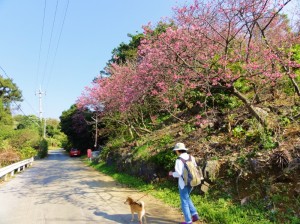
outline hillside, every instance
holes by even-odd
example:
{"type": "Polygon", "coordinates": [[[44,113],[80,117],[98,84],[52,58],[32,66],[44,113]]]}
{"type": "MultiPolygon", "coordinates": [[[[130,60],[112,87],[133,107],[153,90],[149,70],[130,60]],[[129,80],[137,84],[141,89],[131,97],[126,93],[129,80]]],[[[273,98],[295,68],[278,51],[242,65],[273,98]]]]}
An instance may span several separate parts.
{"type": "MultiPolygon", "coordinates": [[[[178,114],[176,119],[172,116],[167,116],[156,124],[157,129],[130,142],[120,139],[114,139],[108,142],[101,156],[109,164],[115,164],[119,172],[123,172],[140,177],[150,183],[164,183],[167,179],[167,172],[172,169],[176,158],[172,151],[176,142],[184,142],[189,149],[189,152],[196,156],[199,164],[204,168],[207,175],[206,180],[210,185],[208,193],[213,199],[228,198],[235,204],[245,206],[249,204],[262,209],[271,221],[278,223],[295,223],[299,222],[300,206],[300,130],[298,115],[299,111],[291,112],[296,103],[285,96],[285,100],[278,100],[285,95],[281,95],[274,101],[263,101],[268,103],[256,105],[257,108],[263,108],[270,126],[272,125],[274,132],[262,127],[247,111],[243,105],[227,112],[218,109],[207,111],[204,124],[196,125],[193,116],[193,110],[178,114]],[[273,127],[277,124],[277,130],[273,127]]],[[[198,194],[204,194],[200,190],[198,194]]]]}

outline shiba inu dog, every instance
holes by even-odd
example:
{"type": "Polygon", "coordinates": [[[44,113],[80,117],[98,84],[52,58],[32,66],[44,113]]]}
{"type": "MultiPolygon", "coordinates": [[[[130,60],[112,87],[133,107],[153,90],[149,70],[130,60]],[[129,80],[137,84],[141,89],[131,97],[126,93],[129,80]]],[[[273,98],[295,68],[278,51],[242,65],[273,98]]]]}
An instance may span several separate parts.
{"type": "Polygon", "coordinates": [[[124,204],[128,204],[130,206],[132,217],[131,221],[134,221],[134,213],[137,213],[138,215],[138,220],[140,224],[144,223],[143,222],[142,219],[144,218],[146,224],[145,209],[144,202],[142,201],[138,202],[134,201],[131,197],[127,197],[127,198],[124,203],[124,204]]]}

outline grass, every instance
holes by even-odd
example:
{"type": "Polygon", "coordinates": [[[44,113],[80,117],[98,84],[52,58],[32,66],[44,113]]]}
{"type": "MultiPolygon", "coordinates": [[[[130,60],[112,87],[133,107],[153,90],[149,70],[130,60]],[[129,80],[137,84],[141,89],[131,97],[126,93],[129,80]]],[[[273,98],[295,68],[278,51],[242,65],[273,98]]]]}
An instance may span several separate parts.
{"type": "MultiPolygon", "coordinates": [[[[261,206],[253,205],[241,206],[233,203],[230,199],[220,198],[213,198],[209,195],[201,195],[196,192],[192,192],[191,197],[199,213],[200,217],[209,223],[214,224],[236,224],[263,224],[275,223],[277,222],[272,222],[267,218],[268,214],[261,206]]],[[[131,188],[134,188],[142,192],[147,193],[171,206],[175,208],[180,208],[180,201],[176,182],[167,181],[159,184],[150,184],[146,183],[140,178],[134,177],[127,174],[117,172],[117,171],[113,166],[109,166],[103,162],[96,164],[87,161],[86,163],[100,172],[113,177],[118,182],[131,188]]]]}

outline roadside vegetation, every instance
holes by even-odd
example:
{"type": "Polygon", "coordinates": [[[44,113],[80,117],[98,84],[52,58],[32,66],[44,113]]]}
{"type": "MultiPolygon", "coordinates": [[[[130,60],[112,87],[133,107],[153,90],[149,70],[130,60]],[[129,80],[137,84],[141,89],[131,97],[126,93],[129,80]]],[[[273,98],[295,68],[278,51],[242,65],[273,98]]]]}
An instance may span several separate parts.
{"type": "MultiPolygon", "coordinates": [[[[200,193],[199,186],[193,190],[191,196],[198,211],[202,222],[207,223],[241,223],[245,224],[256,223],[261,224],[274,223],[267,218],[269,217],[273,220],[273,214],[264,210],[263,206],[253,203],[246,206],[237,205],[229,198],[224,197],[218,198],[209,193],[204,195],[200,193]]],[[[152,183],[154,184],[147,183],[140,178],[125,173],[121,173],[112,166],[109,166],[103,162],[96,164],[92,162],[87,162],[93,167],[100,172],[111,176],[119,183],[127,187],[134,188],[146,194],[144,195],[151,195],[159,199],[169,205],[175,208],[180,212],[180,200],[179,200],[177,183],[170,180],[165,182],[162,184],[152,183]]]]}
{"type": "Polygon", "coordinates": [[[66,141],[66,137],[60,130],[59,121],[54,119],[47,119],[46,131],[44,128],[44,120],[40,122],[39,118],[34,115],[19,115],[13,116],[11,110],[17,101],[22,101],[22,95],[16,84],[11,79],[5,78],[0,75],[0,167],[32,157],[43,158],[47,156],[49,147],[55,147],[53,148],[61,147],[62,142],[66,141]],[[45,138],[42,136],[45,130],[45,138]]]}

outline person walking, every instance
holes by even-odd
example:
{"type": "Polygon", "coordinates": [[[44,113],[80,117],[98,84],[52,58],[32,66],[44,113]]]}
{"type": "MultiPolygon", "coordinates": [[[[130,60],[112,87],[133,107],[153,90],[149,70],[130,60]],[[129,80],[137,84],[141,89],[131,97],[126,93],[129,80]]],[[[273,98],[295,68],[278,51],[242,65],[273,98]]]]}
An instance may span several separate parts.
{"type": "MultiPolygon", "coordinates": [[[[190,197],[190,194],[192,190],[192,186],[186,185],[183,179],[184,165],[183,161],[179,158],[185,159],[183,160],[188,160],[190,155],[187,152],[188,149],[186,148],[184,143],[176,143],[175,148],[174,146],[173,150],[178,156],[175,163],[175,172],[171,171],[169,172],[169,176],[171,176],[175,178],[178,178],[178,185],[181,204],[181,208],[184,216],[185,222],[181,222],[181,224],[189,224],[193,222],[195,222],[200,219],[199,218],[198,213],[190,197]]],[[[193,156],[191,156],[191,158],[196,167],[196,165],[197,165],[193,156]]]]}

